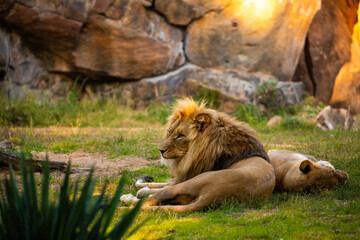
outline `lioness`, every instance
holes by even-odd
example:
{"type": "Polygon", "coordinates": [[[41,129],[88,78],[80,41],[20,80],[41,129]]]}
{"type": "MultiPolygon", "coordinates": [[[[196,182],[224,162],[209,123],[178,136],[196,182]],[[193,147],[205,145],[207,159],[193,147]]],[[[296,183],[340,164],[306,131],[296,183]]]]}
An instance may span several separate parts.
{"type": "Polygon", "coordinates": [[[261,198],[266,199],[270,197],[275,185],[275,177],[273,168],[269,163],[269,158],[263,146],[256,136],[254,131],[246,125],[223,113],[205,107],[204,101],[199,104],[192,99],[186,98],[177,102],[167,125],[167,135],[159,145],[159,150],[163,158],[169,162],[169,168],[173,178],[169,186],[151,195],[145,204],[144,208],[151,209],[171,210],[180,212],[199,210],[213,203],[220,203],[225,200],[234,198],[240,201],[245,201],[251,198],[261,198]]]}
{"type": "Polygon", "coordinates": [[[336,170],[328,161],[319,161],[315,158],[311,156],[298,153],[286,150],[270,150],[268,153],[271,165],[274,167],[276,179],[276,185],[275,189],[279,191],[284,191],[299,192],[311,190],[331,190],[345,183],[348,178],[348,174],[345,172],[340,170],[336,170]]]}

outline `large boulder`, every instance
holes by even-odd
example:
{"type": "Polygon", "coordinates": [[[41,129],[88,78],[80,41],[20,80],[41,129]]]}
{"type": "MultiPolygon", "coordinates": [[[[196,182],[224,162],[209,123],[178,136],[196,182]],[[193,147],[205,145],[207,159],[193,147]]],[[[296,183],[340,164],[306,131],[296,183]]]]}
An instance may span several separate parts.
{"type": "Polygon", "coordinates": [[[0,90],[5,90],[10,97],[18,97],[22,98],[26,92],[30,91],[48,95],[54,98],[62,98],[67,95],[70,89],[74,88],[74,84],[71,78],[61,74],[49,72],[45,67],[43,63],[26,48],[21,37],[14,33],[10,33],[0,28],[0,69],[0,73],[4,79],[0,80],[0,90]]]}
{"type": "MultiPolygon", "coordinates": [[[[349,108],[352,114],[360,113],[360,45],[360,24],[359,22],[355,25],[352,38],[351,51],[351,61],[345,64],[341,69],[339,73],[336,78],[335,84],[330,102],[333,107],[342,108],[349,108]]],[[[358,13],[360,15],[360,9],[358,13]]]]}
{"type": "MultiPolygon", "coordinates": [[[[301,83],[293,83],[292,80],[304,82],[307,90],[321,100],[329,101],[335,77],[342,65],[350,59],[350,46],[352,29],[357,17],[355,11],[359,0],[322,0],[301,0],[288,1],[278,0],[257,1],[253,0],[73,0],[62,1],[36,0],[2,0],[0,6],[0,75],[5,75],[14,86],[13,91],[19,91],[24,84],[29,89],[49,90],[51,95],[65,95],[70,88],[85,79],[88,92],[95,86],[104,91],[100,95],[111,93],[113,85],[119,85],[118,94],[126,96],[140,106],[156,98],[165,100],[186,94],[197,94],[198,89],[218,91],[224,102],[248,102],[253,101],[254,90],[259,82],[265,82],[272,79],[279,79],[278,84],[288,103],[298,102],[301,90],[301,83]],[[292,77],[297,66],[296,77],[292,77]],[[321,12],[315,15],[321,5],[321,12]],[[309,25],[311,30],[307,35],[309,25]]],[[[340,74],[338,87],[335,87],[333,105],[343,106],[350,103],[354,109],[358,99],[356,94],[340,93],[339,89],[348,89],[348,92],[357,91],[357,73],[353,63],[348,63],[340,74]],[[344,97],[354,96],[349,100],[344,97]]],[[[0,80],[0,85],[5,86],[5,82],[0,80]]]]}
{"type": "Polygon", "coordinates": [[[74,67],[81,69],[96,78],[101,77],[116,77],[122,79],[136,79],[163,74],[172,69],[177,68],[183,64],[185,60],[183,52],[182,37],[181,31],[167,24],[164,19],[155,13],[144,10],[131,11],[120,20],[116,20],[108,19],[100,15],[92,15],[80,35],[78,45],[73,52],[74,60],[74,67]]]}
{"type": "MultiPolygon", "coordinates": [[[[332,96],[330,100],[330,105],[336,108],[346,108],[350,107],[350,109],[352,114],[360,113],[360,64],[355,64],[351,63],[346,63],[341,69],[336,79],[334,87],[332,96]]],[[[360,58],[355,61],[360,61],[360,58]]]]}
{"type": "Polygon", "coordinates": [[[312,95],[323,102],[328,103],[330,99],[336,76],[343,65],[350,60],[351,56],[350,48],[351,44],[351,36],[354,25],[357,19],[356,13],[358,4],[358,0],[322,0],[322,8],[315,16],[309,30],[306,41],[305,46],[295,73],[293,80],[303,82],[305,89],[312,95]]]}
{"type": "Polygon", "coordinates": [[[4,20],[19,33],[19,35],[34,46],[54,52],[63,55],[63,51],[69,52],[73,48],[75,47],[78,35],[82,26],[80,22],[72,20],[51,11],[45,11],[42,9],[37,10],[37,9],[25,6],[19,3],[15,3],[9,13],[4,16],[4,20]]]}
{"type": "MultiPolygon", "coordinates": [[[[148,106],[151,101],[155,99],[165,102],[171,102],[172,99],[181,97],[185,95],[198,96],[207,96],[218,102],[220,109],[229,113],[233,112],[236,103],[251,103],[255,102],[257,97],[256,90],[260,84],[277,79],[270,75],[259,72],[249,72],[243,69],[206,68],[202,68],[192,64],[187,64],[178,69],[161,76],[143,79],[137,82],[118,85],[116,83],[108,84],[95,84],[86,86],[86,92],[91,96],[105,94],[106,97],[113,96],[137,108],[148,106]]],[[[303,92],[302,87],[302,83],[288,82],[278,82],[277,88],[283,97],[284,105],[297,103],[301,100],[303,92]]]]}
{"type": "Polygon", "coordinates": [[[311,0],[295,1],[291,4],[286,1],[279,0],[257,1],[242,1],[232,1],[226,8],[221,11],[212,11],[201,18],[189,24],[187,30],[188,31],[185,48],[187,56],[191,62],[203,67],[222,66],[234,68],[241,66],[245,66],[252,71],[265,71],[275,76],[280,80],[287,81],[292,78],[297,63],[304,45],[305,37],[309,26],[316,12],[320,9],[321,0],[311,0]]]}
{"type": "Polygon", "coordinates": [[[0,29],[0,54],[3,60],[3,68],[6,72],[7,79],[9,79],[12,85],[11,87],[4,82],[0,82],[0,89],[4,89],[8,90],[11,96],[19,95],[17,96],[22,98],[23,92],[20,86],[25,86],[29,89],[42,89],[47,87],[47,83],[48,73],[43,67],[40,61],[29,51],[25,48],[21,39],[19,36],[13,33],[9,33],[2,29],[0,29]]]}
{"type": "Polygon", "coordinates": [[[211,11],[220,11],[224,9],[230,2],[230,0],[170,0],[172,1],[166,0],[155,0],[155,6],[156,10],[162,13],[167,19],[171,23],[175,25],[186,25],[195,19],[199,18],[203,16],[207,13],[211,11]]]}
{"type": "Polygon", "coordinates": [[[48,71],[66,74],[74,76],[78,74],[85,74],[93,79],[103,80],[108,78],[121,80],[137,79],[162,74],[180,66],[185,62],[181,30],[174,27],[167,23],[163,17],[152,11],[147,10],[146,6],[152,5],[151,1],[125,0],[104,1],[101,5],[100,1],[85,1],[74,0],[56,3],[52,1],[41,0],[37,1],[13,1],[7,0],[0,7],[4,9],[0,14],[1,21],[5,23],[7,27],[12,29],[22,38],[24,43],[33,53],[48,71]]]}
{"type": "Polygon", "coordinates": [[[331,106],[327,106],[316,116],[317,126],[320,128],[324,130],[333,130],[336,126],[340,126],[347,130],[357,130],[359,126],[359,120],[356,116],[352,116],[348,110],[343,108],[332,108],[331,106]]]}

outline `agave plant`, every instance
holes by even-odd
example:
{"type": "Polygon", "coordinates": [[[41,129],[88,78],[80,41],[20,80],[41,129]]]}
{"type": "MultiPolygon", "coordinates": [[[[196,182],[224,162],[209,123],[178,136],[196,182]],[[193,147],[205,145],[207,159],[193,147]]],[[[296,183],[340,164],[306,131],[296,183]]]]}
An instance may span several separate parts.
{"type": "MultiPolygon", "coordinates": [[[[141,201],[131,210],[123,215],[120,221],[116,223],[114,227],[110,229],[110,225],[114,215],[120,195],[123,189],[125,182],[125,178],[121,178],[115,195],[110,200],[105,194],[106,185],[102,190],[101,194],[96,197],[93,196],[95,184],[92,169],[83,186],[80,186],[78,180],[74,185],[69,182],[70,168],[69,163],[60,191],[53,202],[49,198],[50,174],[49,165],[45,162],[43,169],[41,191],[38,195],[33,169],[25,167],[25,160],[22,160],[21,168],[22,186],[22,190],[19,191],[14,173],[10,166],[10,178],[6,177],[5,181],[0,186],[0,239],[57,239],[61,240],[72,239],[119,239],[123,237],[133,222],[140,209],[142,203],[141,201]]],[[[134,228],[130,235],[138,228],[134,228]]]]}

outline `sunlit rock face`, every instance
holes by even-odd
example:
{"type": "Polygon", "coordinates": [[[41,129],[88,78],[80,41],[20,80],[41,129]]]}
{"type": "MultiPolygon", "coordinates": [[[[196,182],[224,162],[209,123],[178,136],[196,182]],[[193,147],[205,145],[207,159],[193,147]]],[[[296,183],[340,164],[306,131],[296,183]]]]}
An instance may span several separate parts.
{"type": "MultiPolygon", "coordinates": [[[[351,61],[345,64],[341,69],[339,73],[336,78],[332,96],[330,102],[333,107],[337,107],[350,108],[352,113],[360,113],[360,24],[359,22],[355,25],[352,37],[351,52],[351,61]]],[[[358,20],[360,16],[360,7],[358,13],[358,20]]]]}
{"type": "Polygon", "coordinates": [[[84,74],[93,79],[102,81],[108,78],[121,80],[138,79],[162,74],[172,69],[176,69],[184,63],[185,59],[183,50],[182,31],[167,23],[165,19],[155,12],[147,10],[146,6],[151,6],[152,2],[135,0],[83,1],[73,0],[62,2],[40,0],[36,1],[14,1],[8,0],[0,3],[0,18],[6,27],[1,30],[6,36],[8,28],[20,36],[24,43],[24,48],[28,47],[48,71],[52,72],[75,75],[84,74]]]}
{"type": "MultiPolygon", "coordinates": [[[[174,97],[180,98],[183,96],[200,96],[197,94],[204,94],[217,102],[217,106],[223,111],[230,113],[234,112],[237,103],[250,103],[254,101],[256,96],[256,87],[265,82],[273,80],[274,76],[258,72],[250,73],[243,69],[204,68],[191,64],[186,64],[177,70],[161,76],[150,78],[145,78],[140,81],[128,83],[121,86],[117,86],[113,83],[103,84],[98,84],[86,87],[86,92],[98,94],[106,94],[106,96],[115,97],[136,108],[141,108],[149,105],[151,99],[156,99],[170,104],[174,97]]],[[[282,102],[278,104],[286,105],[298,103],[302,96],[303,90],[301,83],[287,82],[280,82],[276,85],[278,90],[275,96],[282,102]]]]}
{"type": "Polygon", "coordinates": [[[155,8],[165,16],[169,22],[175,25],[186,25],[195,19],[199,18],[203,16],[207,13],[211,11],[221,11],[230,4],[231,0],[170,0],[172,1],[166,0],[155,0],[155,8]]]}
{"type": "Polygon", "coordinates": [[[315,16],[310,26],[304,48],[301,55],[293,80],[300,81],[304,83],[305,90],[322,102],[328,103],[331,97],[335,79],[341,68],[345,63],[350,61],[351,55],[351,47],[353,27],[357,20],[357,12],[358,0],[322,0],[322,6],[315,16]]]}
{"type": "MultiPolygon", "coordinates": [[[[162,97],[152,92],[147,83],[149,78],[168,77],[182,81],[183,71],[178,71],[184,66],[190,64],[196,67],[187,81],[193,83],[194,91],[183,91],[183,85],[179,84],[171,85],[180,88],[174,90],[170,97],[178,97],[182,94],[196,94],[199,85],[211,90],[221,91],[224,96],[232,96],[231,101],[250,102],[249,91],[241,92],[242,86],[248,86],[254,74],[266,75],[283,83],[304,82],[307,90],[325,102],[329,100],[336,74],[344,63],[350,60],[350,47],[352,28],[357,18],[351,11],[359,0],[322,0],[322,7],[320,11],[321,0],[116,0],[70,0],[66,1],[30,0],[2,0],[0,6],[0,74],[10,76],[12,85],[15,92],[25,86],[29,89],[50,90],[51,96],[66,95],[71,85],[76,85],[76,79],[87,79],[85,88],[90,89],[93,84],[100,91],[108,92],[98,85],[112,83],[119,86],[120,95],[128,96],[127,84],[131,82],[140,83],[133,85],[131,97],[134,101],[140,101],[138,95],[144,95],[145,103],[162,97]],[[214,74],[225,84],[220,86],[211,80],[214,74]],[[304,66],[303,70],[293,78],[296,66],[304,66]],[[5,39],[17,39],[16,44],[6,44],[5,39]],[[240,70],[242,74],[231,74],[240,70]],[[228,85],[237,87],[220,87],[228,85]],[[233,94],[234,89],[240,90],[233,94]]],[[[8,83],[0,78],[0,90],[8,83]]],[[[95,93],[103,96],[107,95],[100,92],[95,93]]]]}
{"type": "Polygon", "coordinates": [[[183,50],[182,35],[181,31],[167,24],[163,18],[153,12],[148,12],[143,8],[128,12],[119,20],[108,19],[100,15],[92,15],[80,35],[78,45],[73,52],[75,67],[81,69],[91,75],[99,76],[99,75],[125,79],[138,79],[145,77],[160,75],[165,73],[171,69],[175,69],[183,64],[185,60],[183,50]]]}
{"type": "Polygon", "coordinates": [[[188,27],[188,31],[185,48],[187,56],[192,63],[205,67],[211,67],[220,65],[230,67],[244,66],[253,71],[262,71],[270,73],[281,80],[288,80],[292,78],[297,63],[303,46],[307,30],[315,14],[319,9],[321,4],[320,0],[313,0],[293,1],[293,2],[278,0],[233,0],[223,11],[212,11],[201,18],[192,22],[188,27]]]}

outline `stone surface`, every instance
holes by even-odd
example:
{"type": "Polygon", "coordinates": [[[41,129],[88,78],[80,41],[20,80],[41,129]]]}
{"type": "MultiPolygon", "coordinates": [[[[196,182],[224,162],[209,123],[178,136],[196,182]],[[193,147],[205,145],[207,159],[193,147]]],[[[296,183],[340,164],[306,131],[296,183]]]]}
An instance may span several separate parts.
{"type": "MultiPolygon", "coordinates": [[[[2,79],[3,80],[6,74],[7,69],[6,62],[3,56],[0,53],[0,83],[2,79]]],[[[0,51],[4,51],[2,49],[4,45],[2,44],[0,44],[0,51]]]]}
{"type": "MultiPolygon", "coordinates": [[[[130,4],[133,6],[134,5],[130,3],[134,3],[136,1],[126,0],[128,1],[120,0],[113,0],[113,3],[109,5],[109,6],[105,12],[105,15],[110,18],[113,19],[119,19],[124,16],[125,13],[130,4]]],[[[135,5],[141,7],[141,5],[135,3],[135,5]]],[[[143,10],[142,8],[141,10],[143,10]]],[[[141,13],[140,14],[141,16],[141,13]]]]}
{"type": "Polygon", "coordinates": [[[290,105],[299,103],[302,99],[303,93],[303,85],[302,83],[292,82],[278,82],[278,87],[282,92],[282,93],[285,98],[285,104],[286,104],[290,105]]]}
{"type": "MultiPolygon", "coordinates": [[[[22,41],[20,37],[13,33],[8,33],[4,30],[0,28],[0,39],[3,41],[0,41],[0,54],[4,60],[4,63],[8,65],[6,68],[7,74],[7,79],[9,79],[11,85],[6,87],[13,87],[10,92],[12,96],[17,95],[22,96],[23,92],[20,87],[24,85],[29,89],[42,89],[46,87],[46,80],[48,76],[47,70],[43,68],[40,63],[32,53],[25,49],[22,41]]],[[[5,82],[3,86],[5,88],[5,82]]]]}
{"type": "Polygon", "coordinates": [[[5,18],[8,24],[14,28],[25,40],[32,43],[35,47],[44,48],[59,54],[63,55],[64,51],[69,52],[76,44],[78,35],[82,26],[80,22],[74,21],[49,11],[42,12],[38,12],[34,9],[15,3],[9,14],[5,18]]]}
{"type": "Polygon", "coordinates": [[[177,25],[186,25],[195,19],[203,16],[207,13],[211,11],[220,11],[224,9],[230,2],[230,0],[170,0],[172,1],[166,0],[155,0],[155,6],[156,10],[162,13],[167,19],[171,23],[177,25]]]}
{"type": "MultiPolygon", "coordinates": [[[[102,10],[107,9],[104,12],[106,16],[112,19],[120,19],[125,15],[130,12],[132,18],[133,19],[137,19],[137,15],[139,14],[141,15],[144,11],[144,7],[148,7],[152,6],[152,1],[150,0],[111,0],[111,4],[107,4],[108,0],[106,0],[101,4],[102,6],[102,10]]],[[[130,16],[129,13],[128,16],[130,16]]]]}
{"type": "Polygon", "coordinates": [[[105,13],[108,8],[113,2],[113,0],[95,0],[95,4],[94,5],[93,10],[99,13],[105,13]]]}
{"type": "Polygon", "coordinates": [[[304,50],[303,51],[293,79],[304,83],[305,90],[323,102],[328,103],[330,99],[336,76],[343,65],[350,60],[351,55],[350,50],[352,29],[356,20],[356,13],[358,0],[322,0],[322,8],[316,15],[309,29],[304,50]]]}
{"type": "MultiPolygon", "coordinates": [[[[175,71],[170,72],[162,76],[143,79],[138,82],[119,85],[110,85],[104,86],[99,84],[91,86],[87,86],[86,90],[90,96],[95,95],[99,96],[98,93],[107,93],[101,97],[115,96],[120,99],[123,99],[136,108],[140,108],[148,106],[151,100],[156,99],[162,102],[170,102],[175,98],[186,96],[198,96],[208,92],[215,100],[220,102],[220,109],[230,113],[235,110],[234,103],[249,103],[254,102],[256,96],[255,91],[258,85],[275,77],[261,73],[250,73],[245,70],[235,69],[213,68],[202,68],[192,64],[187,64],[175,71]]],[[[286,85],[279,84],[279,89],[284,95],[286,100],[285,104],[292,104],[297,103],[301,99],[302,91],[302,83],[289,83],[286,85]]]]}
{"type": "Polygon", "coordinates": [[[162,74],[183,64],[185,60],[184,54],[182,48],[182,35],[181,31],[169,25],[158,15],[152,12],[147,12],[144,8],[143,11],[136,10],[137,15],[130,11],[120,20],[112,20],[99,15],[91,15],[87,24],[80,36],[78,46],[73,53],[75,67],[80,69],[95,78],[104,77],[115,77],[123,79],[137,79],[162,74]]]}
{"type": "Polygon", "coordinates": [[[352,129],[356,130],[359,126],[359,120],[356,116],[352,116],[348,110],[343,108],[336,109],[331,107],[332,106],[327,106],[317,115],[316,120],[318,122],[317,126],[322,129],[325,130],[333,130],[336,126],[340,125],[342,127],[347,130],[352,129]]]}
{"type": "Polygon", "coordinates": [[[266,126],[271,127],[275,127],[273,126],[279,125],[282,119],[282,117],[278,115],[277,115],[273,117],[267,122],[266,126]]]}
{"type": "MultiPolygon", "coordinates": [[[[360,113],[360,45],[359,47],[360,39],[360,23],[358,22],[354,28],[352,39],[351,52],[351,61],[343,66],[340,71],[336,78],[335,84],[330,102],[330,106],[336,107],[349,108],[352,113],[360,113]]],[[[360,7],[358,13],[360,18],[360,7]]]]}
{"type": "Polygon", "coordinates": [[[66,1],[66,4],[63,9],[63,14],[66,18],[78,21],[84,23],[87,21],[88,16],[88,12],[89,8],[88,1],[80,0],[70,0],[66,1]]]}
{"type": "Polygon", "coordinates": [[[162,74],[180,66],[186,61],[183,50],[183,38],[181,30],[177,29],[166,22],[163,17],[152,11],[146,10],[145,6],[151,6],[152,1],[126,0],[119,0],[100,2],[74,0],[56,3],[52,1],[38,0],[35,5],[15,2],[10,10],[3,13],[0,17],[24,39],[24,47],[28,47],[36,57],[38,62],[42,63],[48,71],[75,76],[81,74],[85,74],[96,80],[117,79],[121,80],[138,79],[162,74]],[[99,12],[112,18],[109,18],[103,15],[95,14],[99,12]]]}
{"type": "Polygon", "coordinates": [[[3,0],[1,1],[0,2],[0,13],[4,12],[8,10],[9,10],[12,5],[14,1],[12,0],[3,0]]]}
{"type": "Polygon", "coordinates": [[[350,105],[351,113],[353,114],[360,113],[360,65],[351,63],[346,63],[341,69],[337,77],[330,102],[330,105],[337,108],[341,107],[346,108],[350,105]]]}
{"type": "Polygon", "coordinates": [[[0,29],[0,54],[0,71],[6,71],[6,80],[0,81],[0,90],[5,90],[10,98],[23,97],[26,91],[33,91],[39,94],[50,96],[55,99],[58,98],[62,98],[66,96],[70,90],[75,85],[71,78],[60,74],[49,73],[42,63],[24,46],[22,39],[16,33],[7,33],[4,29],[0,29]]]}
{"type": "Polygon", "coordinates": [[[243,66],[248,68],[252,71],[259,71],[268,72],[283,81],[291,80],[302,49],[307,31],[313,17],[320,7],[321,0],[313,1],[314,0],[295,1],[290,5],[287,1],[275,0],[268,0],[266,1],[233,1],[223,10],[219,12],[214,11],[210,12],[201,18],[192,22],[187,29],[188,32],[186,40],[186,54],[190,61],[195,64],[204,67],[210,67],[220,65],[235,68],[239,66],[243,66]]]}
{"type": "MultiPolygon", "coordinates": [[[[22,95],[22,89],[36,89],[55,98],[65,96],[70,89],[75,86],[76,79],[88,79],[86,91],[89,95],[103,96],[116,95],[125,103],[138,107],[145,106],[154,99],[168,101],[174,97],[211,92],[221,101],[221,108],[227,112],[232,112],[237,102],[247,103],[260,98],[254,92],[258,85],[271,79],[279,79],[277,92],[281,92],[287,105],[299,102],[302,94],[302,84],[290,82],[299,59],[304,43],[306,33],[314,15],[320,6],[320,0],[295,0],[290,2],[281,0],[171,0],[70,0],[62,1],[36,0],[2,0],[0,4],[0,79],[0,87],[9,86],[12,93],[22,95]]],[[[323,0],[323,10],[317,16],[318,22],[312,31],[319,32],[309,34],[304,54],[300,58],[298,70],[302,65],[304,76],[301,80],[308,84],[335,73],[349,54],[342,38],[347,39],[346,31],[351,32],[356,19],[353,9],[358,0],[341,0],[337,1],[323,0]],[[306,77],[312,70],[313,78],[306,77]]],[[[354,80],[340,81],[338,89],[347,88],[352,91],[357,91],[357,76],[353,63],[349,64],[342,75],[349,79],[347,71],[352,71],[354,80]]],[[[327,90],[324,85],[319,84],[315,86],[323,92],[331,91],[332,84],[327,90]]],[[[343,100],[335,100],[335,105],[343,106],[343,100]]],[[[355,96],[351,102],[359,102],[355,96]]]]}
{"type": "MultiPolygon", "coordinates": [[[[22,4],[30,7],[34,7],[36,4],[36,0],[18,0],[18,2],[22,3],[22,4]]],[[[43,0],[38,0],[43,2],[40,3],[45,3],[48,7],[48,4],[51,4],[51,1],[44,2],[46,1],[43,0]]],[[[12,2],[14,2],[13,0],[12,2]]]]}

